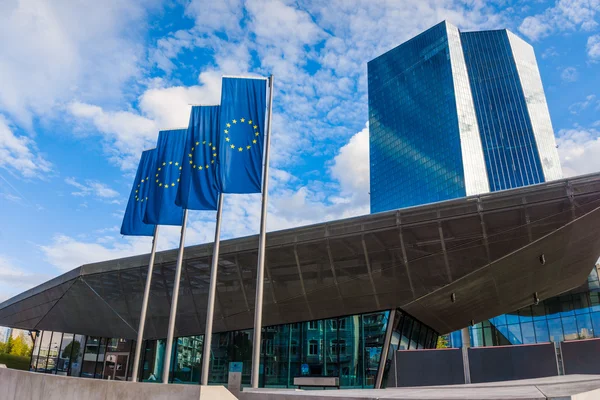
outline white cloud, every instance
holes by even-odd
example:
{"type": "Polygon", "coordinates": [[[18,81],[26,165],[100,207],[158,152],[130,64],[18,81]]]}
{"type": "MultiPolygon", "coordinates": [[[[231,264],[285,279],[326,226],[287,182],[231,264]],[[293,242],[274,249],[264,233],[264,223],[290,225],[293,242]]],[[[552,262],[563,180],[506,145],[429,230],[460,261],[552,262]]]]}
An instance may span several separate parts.
{"type": "Polygon", "coordinates": [[[590,31],[598,27],[598,23],[596,17],[600,10],[600,2],[597,0],[557,0],[553,7],[549,7],[543,12],[537,15],[525,17],[519,28],[519,31],[534,41],[540,40],[554,32],[582,30],[583,31],[590,31]]]}
{"type": "Polygon", "coordinates": [[[369,130],[367,125],[364,129],[354,135],[347,144],[343,146],[335,157],[331,169],[331,176],[340,183],[342,196],[356,197],[355,201],[360,205],[368,207],[369,203],[370,178],[369,175],[370,168],[369,157],[369,130]]]}
{"type": "Polygon", "coordinates": [[[554,46],[549,46],[542,54],[542,58],[546,59],[548,58],[555,57],[560,55],[559,53],[554,46]]]}
{"type": "Polygon", "coordinates": [[[38,151],[35,142],[29,137],[16,135],[6,119],[0,114],[0,167],[4,168],[12,172],[17,172],[26,177],[40,177],[51,171],[52,166],[38,151]]]}
{"type": "Polygon", "coordinates": [[[594,35],[589,37],[587,41],[587,53],[590,60],[595,61],[600,60],[600,34],[596,35],[594,35]]]}
{"type": "Polygon", "coordinates": [[[569,111],[573,114],[578,114],[586,109],[591,106],[595,106],[596,110],[600,110],[600,100],[597,99],[596,95],[587,95],[584,101],[574,103],[569,106],[569,111]]]}
{"type": "Polygon", "coordinates": [[[151,240],[150,238],[133,238],[124,243],[119,243],[113,238],[112,243],[105,245],[106,241],[102,244],[91,241],[80,241],[65,235],[59,234],[54,237],[51,244],[39,246],[44,254],[47,261],[62,271],[69,271],[82,265],[117,258],[125,257],[137,254],[147,253],[149,251],[151,240]]]}
{"type": "Polygon", "coordinates": [[[29,272],[20,267],[18,267],[16,263],[8,257],[0,254],[0,301],[15,295],[21,292],[37,285],[52,277],[49,275],[29,272]]]}
{"type": "Polygon", "coordinates": [[[578,78],[578,72],[576,68],[574,67],[565,67],[561,73],[561,79],[565,82],[575,82],[578,78]]]}
{"type": "Polygon", "coordinates": [[[79,183],[74,177],[70,177],[65,179],[65,183],[66,183],[78,189],[78,191],[70,193],[73,195],[82,197],[93,196],[98,197],[104,199],[111,199],[120,196],[119,192],[111,188],[105,184],[96,181],[90,180],[86,180],[85,184],[79,183]]]}
{"type": "Polygon", "coordinates": [[[558,150],[563,170],[565,176],[573,176],[596,172],[600,171],[600,135],[600,131],[594,128],[586,129],[578,126],[571,129],[563,129],[558,132],[557,139],[558,150]]]}
{"type": "Polygon", "coordinates": [[[148,89],[139,97],[139,107],[143,115],[154,121],[156,129],[161,129],[177,127],[187,127],[189,120],[190,112],[192,104],[206,104],[211,105],[220,103],[221,79],[221,74],[213,72],[204,72],[199,75],[200,85],[187,87],[183,86],[176,86],[148,89]]]}
{"type": "Polygon", "coordinates": [[[132,169],[136,167],[142,150],[155,147],[157,132],[156,123],[152,120],[130,111],[106,111],[97,106],[73,101],[68,107],[69,112],[77,119],[77,131],[81,134],[92,135],[99,131],[104,137],[110,157],[124,169],[132,169]],[[89,129],[89,122],[93,123],[94,129],[89,129]]]}
{"type": "Polygon", "coordinates": [[[18,267],[7,257],[3,255],[0,255],[0,282],[7,284],[16,285],[20,287],[26,286],[30,287],[36,284],[43,282],[43,280],[47,278],[46,276],[41,276],[38,274],[29,273],[18,267]]]}
{"type": "Polygon", "coordinates": [[[519,27],[519,31],[534,41],[538,40],[543,37],[547,36],[552,29],[550,25],[542,20],[542,18],[534,16],[530,16],[525,18],[519,27]]]}
{"type": "Polygon", "coordinates": [[[156,140],[159,130],[164,129],[187,127],[189,120],[191,104],[216,104],[220,103],[221,75],[213,72],[206,72],[199,75],[200,85],[186,87],[182,86],[160,87],[152,87],[143,92],[138,100],[140,112],[135,110],[123,111],[108,111],[98,106],[79,102],[72,102],[68,107],[69,112],[76,118],[77,128],[80,134],[92,134],[100,133],[104,139],[108,153],[111,157],[122,169],[129,170],[136,168],[141,151],[155,147],[156,140]],[[90,130],[87,122],[93,123],[94,129],[90,130]]]}
{"type": "Polygon", "coordinates": [[[240,30],[240,26],[239,21],[243,14],[243,3],[239,0],[204,1],[202,0],[192,0],[186,7],[186,15],[196,19],[196,29],[206,32],[219,31],[225,31],[234,34],[240,30]]]}
{"type": "Polygon", "coordinates": [[[159,0],[138,1],[128,0],[108,0],[100,2],[92,0],[72,1],[67,0],[43,1],[29,1],[9,0],[0,3],[0,85],[0,106],[22,124],[30,129],[32,115],[47,113],[75,96],[84,101],[121,101],[123,89],[130,90],[124,85],[133,77],[139,77],[141,61],[144,55],[143,41],[146,25],[143,21],[147,14],[159,0]]]}

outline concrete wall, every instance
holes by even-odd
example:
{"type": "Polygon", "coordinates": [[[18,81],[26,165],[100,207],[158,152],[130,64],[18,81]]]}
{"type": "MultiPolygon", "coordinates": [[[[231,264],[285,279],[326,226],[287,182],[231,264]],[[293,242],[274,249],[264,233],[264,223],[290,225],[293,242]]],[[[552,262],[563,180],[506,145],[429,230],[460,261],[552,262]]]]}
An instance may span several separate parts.
{"type": "Polygon", "coordinates": [[[79,378],[67,377],[1,368],[0,373],[0,399],[5,400],[127,400],[133,399],[156,400],[236,400],[235,396],[222,386],[206,386],[169,384],[169,385],[112,381],[79,378]]]}

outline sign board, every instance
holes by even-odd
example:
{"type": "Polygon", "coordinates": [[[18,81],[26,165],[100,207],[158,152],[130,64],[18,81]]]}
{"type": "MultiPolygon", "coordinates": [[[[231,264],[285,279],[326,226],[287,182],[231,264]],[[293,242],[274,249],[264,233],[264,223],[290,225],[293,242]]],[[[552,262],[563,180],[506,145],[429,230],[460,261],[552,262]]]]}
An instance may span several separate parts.
{"type": "Polygon", "coordinates": [[[228,389],[233,393],[241,391],[241,379],[242,375],[243,363],[241,362],[229,362],[228,385],[228,389]]]}
{"type": "Polygon", "coordinates": [[[301,375],[306,376],[310,374],[309,365],[305,363],[304,362],[301,366],[301,375]]]}

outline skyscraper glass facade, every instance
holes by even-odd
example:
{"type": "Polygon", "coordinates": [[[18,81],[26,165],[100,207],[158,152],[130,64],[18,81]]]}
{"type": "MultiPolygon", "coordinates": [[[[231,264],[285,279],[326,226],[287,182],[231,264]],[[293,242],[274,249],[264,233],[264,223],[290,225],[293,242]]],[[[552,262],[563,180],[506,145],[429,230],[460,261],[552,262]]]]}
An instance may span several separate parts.
{"type": "MultiPolygon", "coordinates": [[[[273,326],[263,328],[261,370],[259,383],[261,387],[293,387],[293,378],[302,375],[340,377],[340,387],[353,388],[373,388],[379,370],[390,317],[390,311],[372,313],[273,326]]],[[[36,340],[31,359],[31,371],[99,379],[126,380],[131,378],[134,343],[130,340],[84,336],[58,332],[42,331],[36,340]]],[[[209,378],[209,384],[227,384],[230,362],[242,362],[242,384],[248,386],[250,382],[253,330],[213,333],[209,378]]],[[[196,384],[200,382],[204,337],[199,335],[178,338],[173,345],[170,376],[170,383],[196,384]]],[[[437,333],[408,315],[396,310],[390,338],[391,345],[383,365],[389,364],[389,356],[396,349],[435,348],[438,337],[437,333]]],[[[164,361],[165,339],[144,341],[139,380],[145,382],[160,382],[164,361]]]]}
{"type": "MultiPolygon", "coordinates": [[[[508,30],[462,32],[447,22],[443,22],[371,61],[368,65],[371,174],[371,212],[377,212],[460,197],[467,195],[514,188],[563,178],[547,104],[533,48],[508,30]],[[482,152],[483,166],[477,164],[478,158],[469,156],[478,148],[482,152]],[[479,141],[473,139],[468,132],[477,134],[479,141]],[[484,178],[487,187],[478,184],[484,178]]],[[[597,270],[593,269],[586,286],[556,298],[547,299],[535,305],[476,324],[470,328],[472,346],[523,344],[600,337],[600,309],[597,270]]],[[[455,332],[449,336],[451,346],[462,346],[460,332],[455,332]]]]}
{"type": "Polygon", "coordinates": [[[371,185],[371,212],[378,212],[533,184],[561,178],[561,171],[550,119],[533,49],[525,42],[506,30],[463,33],[447,22],[442,22],[368,63],[371,185]]]}
{"type": "Polygon", "coordinates": [[[544,176],[529,114],[513,53],[506,30],[473,32],[462,33],[461,37],[472,90],[491,191],[501,190],[544,182],[544,176]]]}
{"type": "Polygon", "coordinates": [[[438,201],[450,198],[463,197],[466,193],[454,88],[446,23],[437,25],[400,46],[382,55],[368,63],[371,206],[373,212],[438,201]]]}

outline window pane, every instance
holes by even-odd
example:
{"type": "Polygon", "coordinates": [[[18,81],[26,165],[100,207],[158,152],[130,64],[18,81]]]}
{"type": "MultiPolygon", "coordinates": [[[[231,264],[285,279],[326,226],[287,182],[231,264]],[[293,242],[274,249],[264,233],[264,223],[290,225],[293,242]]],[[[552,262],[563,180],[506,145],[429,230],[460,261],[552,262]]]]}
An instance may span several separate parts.
{"type": "Polygon", "coordinates": [[[340,325],[345,328],[339,331],[339,339],[345,341],[345,353],[341,348],[339,358],[340,364],[339,368],[340,374],[340,384],[344,387],[348,388],[357,387],[362,387],[362,381],[364,374],[361,362],[362,359],[361,354],[364,348],[364,344],[360,332],[360,317],[356,316],[340,318],[340,325]]]}
{"type": "Polygon", "coordinates": [[[36,372],[45,372],[47,363],[50,345],[51,338],[53,333],[52,331],[44,331],[42,337],[41,341],[39,354],[36,367],[36,372]]]}
{"type": "Polygon", "coordinates": [[[519,320],[521,323],[524,322],[531,322],[532,320],[532,312],[530,307],[525,307],[520,310],[519,311],[519,320]]]}
{"type": "Polygon", "coordinates": [[[98,349],[98,355],[95,373],[94,378],[99,379],[101,379],[103,375],[106,347],[107,343],[107,339],[105,338],[101,338],[98,349]]]}
{"type": "MultiPolygon", "coordinates": [[[[252,341],[253,336],[251,330],[243,330],[245,331],[226,332],[217,334],[213,334],[212,343],[212,348],[209,378],[209,384],[226,384],[228,375],[229,362],[243,362],[242,373],[242,384],[249,384],[250,380],[252,351],[252,341]]],[[[264,376],[259,378],[264,379],[264,376]]]]}
{"type": "Polygon", "coordinates": [[[418,348],[421,349],[425,347],[426,339],[429,330],[423,324],[419,335],[419,339],[418,348]]]}
{"type": "MultiPolygon", "coordinates": [[[[572,300],[570,295],[565,295],[560,297],[561,307],[561,316],[565,317],[566,316],[570,316],[574,315],[573,304],[572,300]]],[[[566,336],[566,332],[565,330],[565,334],[566,336]]]]}
{"type": "Polygon", "coordinates": [[[48,359],[46,368],[46,372],[56,374],[56,370],[61,340],[62,340],[62,332],[53,332],[48,353],[48,359]]]}
{"type": "Polygon", "coordinates": [[[549,342],[550,340],[547,321],[543,320],[544,321],[538,321],[534,322],[534,325],[536,337],[538,343],[545,342],[549,342]]]}
{"type": "Polygon", "coordinates": [[[516,314],[505,314],[507,323],[508,325],[515,324],[519,323],[519,316],[516,314]]]}
{"type": "Polygon", "coordinates": [[[536,343],[536,338],[535,336],[533,323],[529,322],[525,323],[521,323],[521,327],[523,338],[523,344],[531,344],[536,343]]]}
{"type": "Polygon", "coordinates": [[[480,328],[476,328],[472,327],[470,328],[471,334],[471,345],[474,347],[480,347],[484,346],[483,336],[482,329],[480,328]]]}
{"type": "Polygon", "coordinates": [[[160,367],[162,370],[162,363],[164,351],[164,341],[161,345],[158,340],[149,340],[145,342],[144,355],[141,376],[143,382],[160,382],[161,378],[162,378],[159,369],[160,367]]]}
{"type": "Polygon", "coordinates": [[[40,331],[36,337],[35,340],[31,358],[30,363],[30,371],[35,371],[36,369],[37,360],[39,353],[42,336],[44,332],[40,331]]]}
{"type": "Polygon", "coordinates": [[[188,337],[181,337],[177,339],[177,352],[173,375],[173,382],[176,383],[198,384],[200,381],[201,361],[203,341],[203,336],[192,336],[188,337]]]}
{"type": "Polygon", "coordinates": [[[548,326],[550,334],[550,340],[554,342],[559,342],[564,340],[564,338],[562,328],[562,324],[560,318],[555,318],[551,319],[548,319],[548,326]]]}
{"type": "MultiPolygon", "coordinates": [[[[280,326],[266,327],[262,335],[263,345],[264,381],[263,387],[287,387],[289,380],[294,378],[288,375],[290,360],[290,341],[291,325],[278,325],[280,326]]],[[[296,353],[298,350],[297,341],[294,346],[296,353]]],[[[331,323],[325,325],[331,330],[331,323]]]]}
{"type": "Polygon", "coordinates": [[[409,349],[416,349],[421,326],[420,322],[419,322],[415,320],[413,328],[411,335],[411,340],[409,349]]]}
{"type": "Polygon", "coordinates": [[[85,335],[75,335],[75,337],[72,346],[71,365],[68,372],[68,376],[80,377],[81,370],[84,354],[84,350],[85,335]]]}
{"type": "Polygon", "coordinates": [[[410,335],[412,327],[412,325],[414,321],[412,318],[406,317],[405,316],[402,328],[402,334],[399,347],[399,350],[406,350],[409,348],[410,340],[410,335]]]}
{"type": "Polygon", "coordinates": [[[84,357],[83,359],[81,376],[88,378],[94,378],[98,353],[98,349],[100,341],[99,338],[93,337],[88,337],[85,347],[84,357]]]}
{"type": "Polygon", "coordinates": [[[570,316],[572,317],[563,317],[562,320],[562,325],[564,333],[565,340],[575,340],[579,338],[577,328],[576,321],[575,317],[570,316]]]}
{"type": "Polygon", "coordinates": [[[103,367],[102,378],[106,379],[124,381],[126,380],[127,369],[131,350],[131,340],[113,338],[108,340],[107,344],[106,353],[104,357],[104,363],[103,367]]]}
{"type": "Polygon", "coordinates": [[[591,318],[590,314],[584,314],[576,316],[579,336],[580,340],[581,339],[593,338],[594,336],[591,318]]]}
{"type": "Polygon", "coordinates": [[[71,365],[71,353],[73,349],[73,339],[74,335],[66,333],[63,336],[58,356],[57,370],[57,374],[66,376],[71,365]]]}
{"type": "Polygon", "coordinates": [[[512,344],[519,344],[523,343],[523,338],[522,340],[520,325],[518,324],[514,324],[512,325],[508,325],[509,339],[510,340],[512,344]]]}
{"type": "MultiPolygon", "coordinates": [[[[379,312],[381,313],[368,314],[363,317],[364,347],[364,372],[363,387],[368,388],[374,387],[377,372],[381,355],[382,348],[389,316],[389,312],[379,312]]],[[[418,341],[419,335],[414,338],[418,341]]]]}

